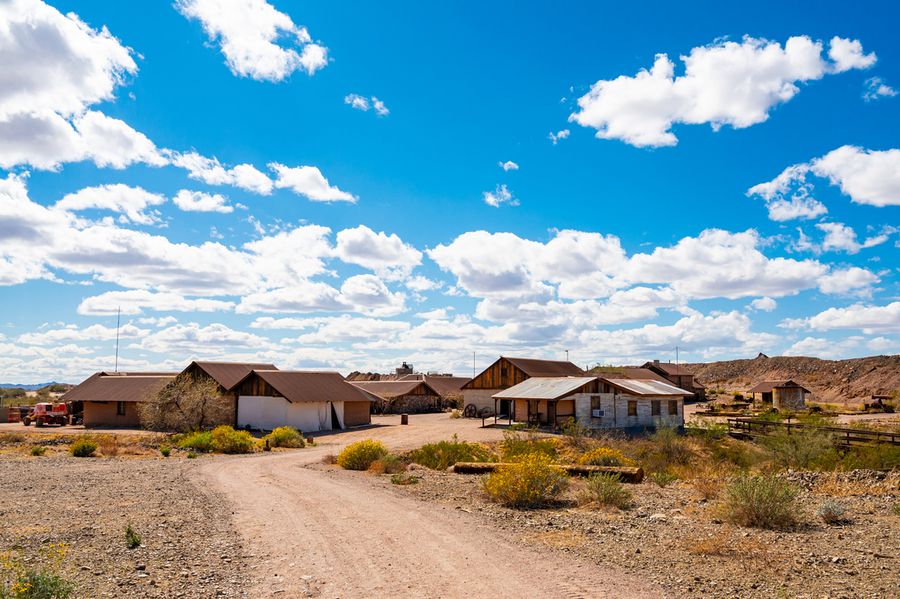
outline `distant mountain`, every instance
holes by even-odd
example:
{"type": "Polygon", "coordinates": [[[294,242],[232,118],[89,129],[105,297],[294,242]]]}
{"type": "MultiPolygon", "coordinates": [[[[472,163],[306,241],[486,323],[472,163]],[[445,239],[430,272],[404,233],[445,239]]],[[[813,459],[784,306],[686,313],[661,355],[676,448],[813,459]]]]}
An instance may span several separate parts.
{"type": "Polygon", "coordinates": [[[8,383],[0,383],[0,388],[21,388],[27,391],[35,391],[50,385],[63,385],[67,387],[72,387],[72,384],[64,383],[59,383],[54,381],[52,382],[34,384],[8,383]]]}

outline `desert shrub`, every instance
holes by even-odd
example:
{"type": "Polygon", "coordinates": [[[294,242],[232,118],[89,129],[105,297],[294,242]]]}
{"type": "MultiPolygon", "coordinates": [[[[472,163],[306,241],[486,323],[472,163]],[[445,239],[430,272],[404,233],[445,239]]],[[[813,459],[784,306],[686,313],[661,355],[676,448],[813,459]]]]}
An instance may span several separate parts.
{"type": "Polygon", "coordinates": [[[517,430],[506,430],[504,434],[504,438],[500,445],[501,451],[501,457],[504,462],[513,462],[520,461],[529,455],[537,453],[546,457],[552,461],[558,457],[558,447],[555,439],[538,436],[530,432],[521,432],[517,430]]]}
{"type": "Polygon", "coordinates": [[[30,453],[33,456],[37,457],[45,455],[47,449],[45,446],[37,445],[31,448],[30,453]]]}
{"type": "Polygon", "coordinates": [[[715,461],[730,464],[744,470],[748,469],[764,460],[769,459],[766,451],[755,444],[751,442],[726,438],[709,446],[711,456],[715,461]]]}
{"type": "Polygon", "coordinates": [[[365,439],[351,444],[344,448],[338,455],[335,462],[342,468],[350,470],[366,470],[371,466],[374,461],[381,459],[388,455],[388,451],[384,445],[379,441],[365,439]]]}
{"type": "Polygon", "coordinates": [[[301,448],[305,447],[305,441],[301,432],[290,426],[283,426],[275,429],[263,438],[263,442],[268,441],[269,447],[301,448]]]}
{"type": "Polygon", "coordinates": [[[233,416],[233,403],[221,397],[219,383],[204,375],[195,376],[189,373],[180,375],[137,405],[138,413],[142,427],[152,430],[187,432],[201,430],[229,422],[233,416]]]}
{"type": "Polygon", "coordinates": [[[591,429],[583,424],[573,417],[569,417],[561,426],[561,431],[571,445],[581,450],[583,450],[589,447],[592,439],[591,429]]]}
{"type": "Polygon", "coordinates": [[[722,479],[719,473],[710,467],[697,469],[691,479],[691,485],[700,498],[707,501],[716,498],[720,493],[722,486],[722,479]]]}
{"type": "Polygon", "coordinates": [[[140,536],[132,527],[130,523],[126,525],[125,532],[125,539],[126,545],[128,549],[134,549],[140,546],[142,540],[140,536]]]}
{"type": "Polygon", "coordinates": [[[212,451],[213,445],[212,431],[195,431],[197,432],[187,433],[179,437],[176,442],[179,447],[183,449],[187,449],[196,452],[206,453],[212,451]]]}
{"type": "Polygon", "coordinates": [[[413,462],[434,470],[444,470],[458,462],[483,462],[490,461],[493,457],[490,451],[480,444],[461,441],[454,435],[453,440],[423,445],[423,446],[409,453],[409,459],[413,462]]]}
{"type": "Polygon", "coordinates": [[[197,454],[195,452],[191,451],[189,451],[186,456],[187,459],[195,459],[197,458],[197,454]]]}
{"type": "Polygon", "coordinates": [[[323,456],[321,460],[322,463],[330,465],[336,464],[337,460],[337,455],[330,453],[323,456]]]}
{"type": "Polygon", "coordinates": [[[114,435],[102,435],[104,436],[99,436],[97,440],[101,454],[107,457],[113,457],[119,455],[119,447],[118,438],[114,435]]]}
{"type": "Polygon", "coordinates": [[[77,457],[89,457],[93,456],[98,446],[94,440],[87,436],[83,437],[80,437],[73,441],[69,449],[72,456],[77,457]]]}
{"type": "Polygon", "coordinates": [[[531,508],[543,505],[558,497],[568,487],[569,481],[562,468],[552,466],[550,458],[540,453],[531,453],[520,456],[519,461],[499,467],[485,479],[483,488],[489,498],[508,507],[521,508],[531,508]]]}
{"type": "Polygon", "coordinates": [[[24,442],[25,440],[25,435],[18,433],[13,433],[5,432],[0,434],[0,445],[12,445],[24,442]]]}
{"type": "Polygon", "coordinates": [[[42,547],[40,558],[36,560],[28,560],[15,553],[0,554],[0,599],[67,599],[74,595],[74,585],[68,581],[60,574],[68,549],[66,544],[50,544],[42,547]]]}
{"type": "Polygon", "coordinates": [[[676,475],[662,471],[654,472],[649,475],[649,479],[653,482],[659,487],[663,488],[674,482],[678,478],[676,475]]]}
{"type": "Polygon", "coordinates": [[[894,503],[891,508],[891,512],[896,516],[900,516],[900,503],[894,503]]]}
{"type": "Polygon", "coordinates": [[[843,522],[845,519],[846,509],[844,505],[834,500],[825,500],[818,508],[816,512],[817,516],[823,520],[826,524],[837,524],[843,522]]]}
{"type": "Polygon", "coordinates": [[[664,464],[669,465],[683,465],[688,463],[691,459],[692,453],[685,440],[673,427],[662,426],[657,428],[650,438],[654,446],[655,452],[664,464]]]}
{"type": "Polygon", "coordinates": [[[367,471],[377,474],[394,474],[406,471],[406,464],[393,454],[388,454],[372,462],[367,471]]]}
{"type": "Polygon", "coordinates": [[[420,481],[420,477],[403,472],[401,473],[393,474],[390,479],[392,484],[402,486],[416,484],[420,481]]]}
{"type": "Polygon", "coordinates": [[[583,465],[608,466],[621,466],[626,463],[626,458],[620,451],[605,447],[601,447],[587,452],[579,458],[579,463],[583,465]]]}
{"type": "Polygon", "coordinates": [[[783,529],[789,527],[795,523],[797,488],[776,476],[764,475],[751,476],[741,475],[727,486],[725,500],[723,505],[725,517],[731,522],[740,526],[768,529],[783,529]]]}
{"type": "Polygon", "coordinates": [[[159,449],[160,452],[163,457],[169,457],[171,452],[171,447],[167,445],[161,445],[159,449]]]}
{"type": "Polygon", "coordinates": [[[784,467],[799,469],[833,469],[839,460],[839,455],[834,446],[831,435],[826,432],[809,429],[800,429],[789,432],[785,430],[761,438],[761,443],[770,450],[776,463],[784,467]]]}
{"type": "Polygon", "coordinates": [[[586,482],[586,487],[578,496],[579,505],[587,505],[591,504],[616,507],[620,509],[627,509],[631,506],[632,494],[622,484],[618,476],[614,474],[598,473],[589,477],[586,482]]]}
{"type": "Polygon", "coordinates": [[[228,454],[238,454],[249,453],[253,450],[255,442],[253,437],[249,432],[241,430],[236,430],[232,427],[227,425],[221,425],[211,431],[212,445],[212,449],[217,452],[228,454]]]}
{"type": "Polygon", "coordinates": [[[728,427],[726,424],[713,421],[700,420],[689,425],[685,430],[689,436],[697,438],[708,445],[723,439],[728,434],[728,427]]]}
{"type": "Polygon", "coordinates": [[[842,458],[840,464],[841,468],[848,470],[857,469],[890,470],[900,467],[900,447],[882,443],[873,445],[853,447],[846,452],[842,458]]]}

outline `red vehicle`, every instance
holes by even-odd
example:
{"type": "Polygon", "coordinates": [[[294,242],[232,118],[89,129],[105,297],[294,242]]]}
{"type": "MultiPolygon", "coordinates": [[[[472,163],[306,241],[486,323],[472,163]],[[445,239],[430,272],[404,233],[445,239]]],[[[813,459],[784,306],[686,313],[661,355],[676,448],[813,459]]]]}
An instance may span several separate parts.
{"type": "Polygon", "coordinates": [[[68,418],[68,410],[66,404],[54,404],[47,402],[35,404],[26,416],[22,419],[22,423],[27,426],[34,422],[37,427],[41,427],[48,424],[63,426],[67,424],[68,418]]]}

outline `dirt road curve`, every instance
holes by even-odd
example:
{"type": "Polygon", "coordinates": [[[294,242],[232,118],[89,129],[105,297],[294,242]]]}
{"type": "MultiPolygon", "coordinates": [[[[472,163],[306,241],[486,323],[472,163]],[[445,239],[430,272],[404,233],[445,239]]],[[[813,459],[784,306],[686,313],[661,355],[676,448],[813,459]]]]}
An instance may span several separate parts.
{"type": "Polygon", "coordinates": [[[481,523],[464,512],[403,497],[378,488],[357,473],[329,472],[315,466],[325,454],[337,452],[346,443],[363,438],[379,438],[392,448],[408,447],[432,440],[445,439],[457,429],[464,440],[497,438],[499,431],[477,429],[472,421],[450,421],[446,415],[414,416],[412,426],[400,428],[391,416],[380,420],[385,426],[321,438],[317,448],[208,463],[200,469],[213,487],[227,496],[233,504],[235,524],[252,550],[252,597],[448,597],[657,597],[662,593],[611,569],[542,548],[523,545],[516,539],[481,523]]]}

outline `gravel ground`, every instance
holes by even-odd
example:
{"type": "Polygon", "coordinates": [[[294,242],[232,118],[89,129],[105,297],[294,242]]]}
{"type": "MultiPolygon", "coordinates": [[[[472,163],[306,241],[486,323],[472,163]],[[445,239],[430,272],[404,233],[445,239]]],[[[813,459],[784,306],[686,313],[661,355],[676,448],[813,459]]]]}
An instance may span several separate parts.
{"type": "Polygon", "coordinates": [[[431,471],[414,465],[414,474],[421,477],[420,483],[406,486],[392,486],[387,476],[370,476],[372,484],[394,488],[393,492],[476,515],[500,529],[518,534],[524,544],[544,546],[614,568],[658,585],[673,597],[893,597],[900,597],[900,516],[893,514],[890,507],[900,500],[900,473],[855,472],[835,478],[808,472],[787,475],[801,487],[802,524],[795,531],[781,532],[739,528],[719,521],[716,502],[700,501],[691,486],[680,482],[661,488],[651,482],[626,486],[633,491],[635,507],[627,511],[582,509],[569,505],[554,509],[523,511],[510,510],[487,501],[480,489],[483,477],[431,471]],[[828,526],[816,520],[815,509],[835,488],[852,519],[841,526],[828,526]]]}
{"type": "Polygon", "coordinates": [[[179,457],[143,459],[124,457],[75,459],[61,452],[39,458],[5,453],[0,460],[0,519],[4,524],[0,531],[0,552],[18,547],[24,555],[35,556],[43,543],[67,543],[70,547],[64,567],[66,578],[76,583],[76,597],[244,597],[245,554],[221,498],[193,483],[199,463],[223,459],[211,457],[189,460],[179,457]],[[126,546],[124,530],[129,523],[142,538],[141,546],[130,551],[126,546]]]}

